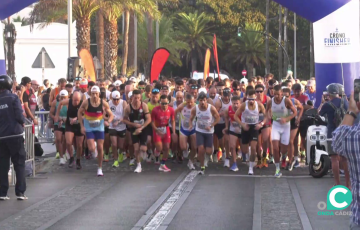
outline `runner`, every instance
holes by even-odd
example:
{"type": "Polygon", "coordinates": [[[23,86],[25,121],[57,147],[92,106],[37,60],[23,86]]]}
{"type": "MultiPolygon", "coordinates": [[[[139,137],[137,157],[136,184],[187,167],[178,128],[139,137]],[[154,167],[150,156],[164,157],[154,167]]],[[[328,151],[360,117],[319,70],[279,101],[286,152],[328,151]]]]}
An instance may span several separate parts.
{"type": "Polygon", "coordinates": [[[259,117],[261,114],[265,114],[265,110],[264,105],[256,101],[255,89],[248,89],[246,94],[245,102],[241,104],[239,108],[236,112],[234,116],[235,121],[239,123],[242,129],[241,132],[242,145],[243,149],[242,148],[243,153],[248,154],[249,148],[250,143],[250,156],[249,169],[248,174],[253,176],[253,167],[255,166],[256,150],[257,143],[258,141],[259,129],[263,127],[267,121],[266,116],[263,121],[259,122],[259,117]],[[241,114],[241,120],[239,119],[241,114]]]}
{"type": "Polygon", "coordinates": [[[284,97],[280,85],[276,85],[274,88],[274,96],[267,106],[267,117],[271,117],[273,121],[272,131],[271,136],[273,147],[274,153],[273,151],[275,161],[276,171],[274,176],[279,178],[283,175],[280,171],[280,164],[279,166],[280,159],[280,152],[286,154],[288,150],[289,141],[290,139],[290,120],[296,117],[297,112],[290,99],[284,97]],[[293,113],[289,115],[289,110],[293,113]]]}
{"type": "Polygon", "coordinates": [[[66,79],[62,78],[58,80],[58,87],[55,87],[57,88],[51,90],[49,101],[52,102],[54,101],[62,89],[63,90],[64,90],[67,83],[66,79]]]}
{"type": "Polygon", "coordinates": [[[120,92],[116,91],[115,91],[111,94],[112,99],[109,103],[110,109],[112,112],[114,116],[114,118],[109,127],[109,131],[111,142],[112,150],[114,161],[113,167],[119,167],[119,163],[122,163],[124,158],[125,153],[124,149],[124,145],[126,134],[126,126],[124,122],[123,123],[124,112],[127,106],[127,102],[120,99],[120,92]]]}
{"type": "MultiPolygon", "coordinates": [[[[158,88],[154,88],[153,90],[152,88],[151,97],[146,101],[148,101],[147,105],[149,110],[150,115],[153,109],[154,108],[159,105],[160,95],[160,91],[158,88]]],[[[153,126],[149,125],[145,128],[144,132],[148,133],[147,134],[147,139],[148,153],[146,161],[149,163],[152,161],[153,150],[154,150],[152,143],[152,138],[153,132],[152,127],[153,126]]],[[[155,156],[155,164],[160,164],[159,156],[155,156]]]]}
{"type": "Polygon", "coordinates": [[[61,101],[58,106],[56,113],[55,121],[59,121],[60,113],[63,105],[68,107],[66,118],[65,130],[66,148],[70,156],[69,167],[72,168],[74,162],[73,149],[74,137],[75,135],[76,151],[76,168],[81,170],[80,157],[81,157],[84,138],[84,136],[81,132],[80,124],[79,124],[77,115],[80,107],[82,103],[81,96],[81,92],[74,92],[70,99],[61,101]]]}
{"type": "Polygon", "coordinates": [[[194,159],[196,152],[196,142],[195,127],[195,123],[194,121],[192,125],[193,129],[189,130],[190,124],[191,110],[193,109],[195,105],[194,98],[191,94],[186,94],[186,102],[178,106],[175,111],[175,115],[179,114],[180,112],[180,147],[183,152],[183,157],[187,158],[188,157],[189,158],[188,165],[187,165],[190,170],[195,170],[194,164],[194,159]],[[190,155],[188,156],[189,152],[188,151],[188,141],[190,141],[190,155]]]}
{"type": "MultiPolygon", "coordinates": [[[[288,154],[289,162],[286,166],[286,157],[282,162],[282,168],[286,168],[287,170],[292,171],[294,166],[297,161],[298,163],[298,152],[297,150],[295,157],[294,154],[294,148],[295,148],[294,144],[294,140],[296,135],[298,131],[298,129],[303,112],[303,107],[300,102],[296,99],[295,98],[291,98],[292,104],[296,107],[298,114],[295,118],[291,119],[290,124],[290,134],[289,149],[288,154]],[[294,161],[293,159],[294,156],[294,161]]],[[[283,94],[286,98],[290,98],[291,94],[291,92],[290,88],[282,88],[283,94]]],[[[289,111],[290,115],[293,111],[289,111]]]]}
{"type": "Polygon", "coordinates": [[[81,133],[86,134],[87,146],[91,154],[95,159],[96,155],[96,147],[98,154],[98,165],[97,176],[103,176],[102,168],[103,156],[103,147],[105,134],[103,128],[113,121],[113,115],[110,110],[109,105],[105,100],[100,98],[100,88],[97,86],[93,86],[91,89],[91,97],[83,102],[78,112],[78,118],[81,128],[81,133]],[[108,121],[104,121],[104,111],[109,117],[108,121]],[[96,140],[96,145],[94,144],[96,140]]]}
{"type": "MultiPolygon", "coordinates": [[[[232,91],[228,88],[224,88],[222,91],[223,94],[219,100],[215,103],[215,107],[220,115],[220,119],[218,123],[215,127],[215,131],[214,133],[218,140],[219,146],[223,154],[225,151],[225,154],[224,154],[226,158],[224,162],[224,167],[230,168],[230,153],[228,145],[228,139],[229,139],[228,135],[223,133],[223,130],[226,128],[224,116],[225,118],[225,112],[229,107],[231,104],[230,96],[232,91]]],[[[216,162],[218,161],[217,155],[213,154],[213,161],[216,162]]],[[[215,150],[219,149],[218,148],[217,149],[215,145],[215,150]]]]}
{"type": "MultiPolygon", "coordinates": [[[[241,128],[237,122],[235,121],[234,116],[236,112],[240,106],[240,97],[238,96],[233,96],[231,99],[232,106],[231,104],[224,112],[225,122],[225,129],[223,130],[224,134],[227,133],[229,134],[229,150],[232,154],[232,158],[233,162],[230,168],[231,171],[238,171],[237,163],[236,162],[237,156],[236,152],[237,146],[237,140],[241,141],[241,128]],[[229,125],[230,122],[230,127],[229,125]]],[[[239,116],[239,120],[241,118],[240,114],[239,116]]]]}
{"type": "Polygon", "coordinates": [[[134,151],[137,163],[137,166],[134,172],[137,173],[141,173],[142,169],[141,164],[141,157],[144,158],[146,157],[147,145],[147,133],[142,130],[151,123],[151,117],[149,113],[148,107],[145,103],[141,101],[141,92],[138,90],[134,90],[130,96],[131,97],[131,101],[125,110],[124,120],[123,120],[125,124],[129,127],[131,135],[131,139],[134,149],[134,151]]]}
{"type": "MultiPolygon", "coordinates": [[[[175,131],[176,129],[175,135],[173,135],[176,138],[172,138],[171,141],[172,147],[172,151],[174,158],[175,161],[176,159],[178,163],[182,163],[183,159],[183,157],[182,153],[180,153],[179,139],[179,135],[180,123],[179,125],[180,119],[180,114],[175,114],[175,131]]],[[[172,103],[169,104],[169,106],[176,110],[178,106],[182,104],[184,101],[184,95],[182,91],[177,91],[176,96],[176,100],[172,103]]],[[[173,123],[169,123],[171,129],[170,130],[172,135],[172,124],[173,123]]]]}
{"type": "Polygon", "coordinates": [[[67,107],[65,106],[62,107],[59,113],[59,119],[56,120],[57,109],[58,109],[60,101],[67,100],[68,98],[68,92],[65,90],[61,90],[59,94],[60,95],[60,99],[53,102],[52,101],[49,116],[55,121],[54,123],[54,127],[55,141],[56,147],[60,155],[60,165],[64,165],[66,162],[65,151],[66,153],[66,142],[64,137],[65,131],[65,124],[67,112],[67,107]]]}
{"type": "Polygon", "coordinates": [[[165,165],[165,163],[168,157],[171,140],[176,138],[175,120],[174,113],[174,109],[168,106],[169,104],[168,96],[163,94],[160,98],[160,106],[155,107],[152,111],[151,116],[152,123],[151,123],[153,130],[153,137],[155,146],[157,151],[163,153],[163,155],[159,169],[159,171],[168,172],[172,171],[165,165]],[[171,121],[172,131],[172,135],[170,132],[169,123],[169,119],[171,121]]]}
{"type": "Polygon", "coordinates": [[[200,93],[198,98],[199,104],[194,107],[191,111],[189,130],[193,130],[193,122],[196,116],[197,119],[196,126],[196,138],[198,153],[198,158],[200,161],[201,170],[200,170],[199,174],[204,175],[205,171],[205,151],[206,153],[207,162],[209,158],[213,151],[213,140],[214,126],[219,122],[220,118],[216,108],[207,102],[207,97],[205,93],[200,93]]]}
{"type": "Polygon", "coordinates": [[[95,86],[95,82],[91,81],[88,82],[87,91],[83,93],[83,101],[87,101],[85,100],[90,99],[91,95],[92,90],[91,92],[93,86],[95,86]]]}

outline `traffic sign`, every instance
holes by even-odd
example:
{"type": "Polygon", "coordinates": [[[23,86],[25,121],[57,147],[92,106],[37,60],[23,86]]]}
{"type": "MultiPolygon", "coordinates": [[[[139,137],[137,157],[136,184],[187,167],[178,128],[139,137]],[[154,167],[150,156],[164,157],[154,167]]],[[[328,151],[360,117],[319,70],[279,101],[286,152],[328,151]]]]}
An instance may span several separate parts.
{"type": "Polygon", "coordinates": [[[245,70],[243,70],[242,73],[243,76],[246,76],[247,75],[247,71],[245,70]]]}

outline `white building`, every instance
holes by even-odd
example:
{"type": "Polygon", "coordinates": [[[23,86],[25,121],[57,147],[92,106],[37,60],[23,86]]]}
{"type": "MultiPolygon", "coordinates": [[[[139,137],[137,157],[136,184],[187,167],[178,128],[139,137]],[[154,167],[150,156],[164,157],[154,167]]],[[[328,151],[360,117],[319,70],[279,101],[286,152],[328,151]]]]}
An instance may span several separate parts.
{"type": "MultiPolygon", "coordinates": [[[[33,30],[31,31],[29,26],[21,26],[21,22],[14,22],[16,29],[17,35],[14,50],[15,48],[15,71],[18,83],[22,77],[27,76],[40,82],[42,81],[42,68],[31,68],[40,51],[44,48],[55,66],[53,69],[45,69],[44,72],[45,79],[49,79],[52,84],[56,85],[58,79],[67,77],[68,40],[68,28],[67,24],[53,23],[42,29],[39,28],[39,24],[35,24],[33,30]]],[[[76,30],[75,23],[74,21],[72,32],[72,56],[77,56],[76,43],[76,30]]]]}

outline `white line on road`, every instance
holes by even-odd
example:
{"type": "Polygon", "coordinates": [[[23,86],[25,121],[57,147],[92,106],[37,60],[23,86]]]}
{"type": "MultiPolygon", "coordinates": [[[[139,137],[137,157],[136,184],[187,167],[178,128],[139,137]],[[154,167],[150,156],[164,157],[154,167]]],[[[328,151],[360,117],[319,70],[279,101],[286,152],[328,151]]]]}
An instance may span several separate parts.
{"type": "Polygon", "coordinates": [[[306,176],[283,176],[280,178],[276,178],[272,175],[248,175],[230,174],[210,174],[207,176],[212,177],[237,177],[254,178],[272,178],[276,179],[287,178],[295,178],[293,179],[300,178],[313,178],[310,175],[306,176]]]}
{"type": "Polygon", "coordinates": [[[188,186],[194,179],[198,174],[198,171],[191,171],[180,183],[173,191],[163,204],[162,204],[158,210],[147,223],[142,229],[147,230],[154,230],[158,229],[161,224],[183,194],[188,186]]]}

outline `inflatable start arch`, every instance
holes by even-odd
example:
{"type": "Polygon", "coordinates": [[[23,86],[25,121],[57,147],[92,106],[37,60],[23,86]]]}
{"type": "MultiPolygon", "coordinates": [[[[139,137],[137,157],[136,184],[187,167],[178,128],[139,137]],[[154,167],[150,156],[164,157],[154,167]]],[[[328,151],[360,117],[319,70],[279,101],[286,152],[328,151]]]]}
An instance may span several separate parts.
{"type": "Polygon", "coordinates": [[[315,75],[316,79],[316,106],[320,106],[322,94],[328,84],[333,83],[339,83],[344,85],[346,94],[349,95],[353,89],[353,80],[360,77],[360,61],[359,28],[359,0],[273,0],[283,6],[305,18],[313,22],[314,38],[315,75]]]}

